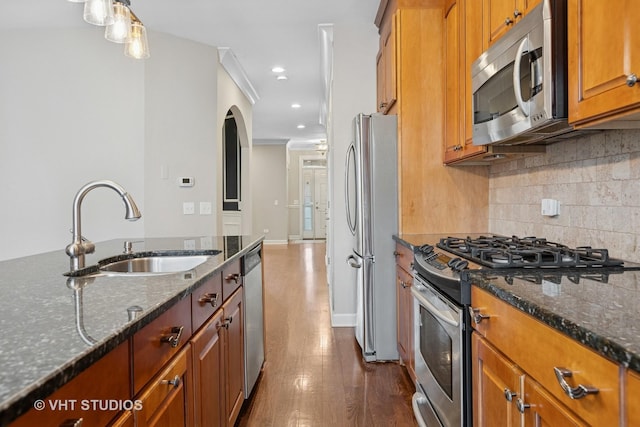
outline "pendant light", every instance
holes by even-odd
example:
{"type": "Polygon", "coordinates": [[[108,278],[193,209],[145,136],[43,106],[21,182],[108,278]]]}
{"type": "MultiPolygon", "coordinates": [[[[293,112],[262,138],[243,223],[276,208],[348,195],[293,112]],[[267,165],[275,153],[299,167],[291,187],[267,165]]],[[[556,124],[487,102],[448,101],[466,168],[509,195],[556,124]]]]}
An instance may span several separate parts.
{"type": "Polygon", "coordinates": [[[142,23],[133,15],[134,19],[131,26],[130,36],[125,46],[125,55],[137,59],[141,59],[148,58],[150,55],[146,33],[146,29],[142,23]]]}
{"type": "Polygon", "coordinates": [[[113,7],[112,0],[86,0],[84,8],[84,20],[91,24],[101,26],[110,25],[113,21],[113,7]]]}
{"type": "Polygon", "coordinates": [[[105,38],[110,41],[117,43],[123,43],[127,42],[130,36],[131,26],[131,13],[129,7],[129,0],[115,0],[113,4],[113,14],[114,16],[113,23],[107,26],[105,30],[105,38]]]}

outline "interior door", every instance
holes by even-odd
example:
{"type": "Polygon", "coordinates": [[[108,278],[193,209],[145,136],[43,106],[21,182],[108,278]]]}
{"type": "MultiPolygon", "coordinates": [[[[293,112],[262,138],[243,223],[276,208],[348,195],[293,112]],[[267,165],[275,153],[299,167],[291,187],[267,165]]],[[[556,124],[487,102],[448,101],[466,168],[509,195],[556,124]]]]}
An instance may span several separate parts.
{"type": "Polygon", "coordinates": [[[302,172],[303,183],[302,188],[302,198],[303,202],[302,211],[303,239],[326,239],[327,192],[327,178],[326,167],[303,167],[302,172]]]}

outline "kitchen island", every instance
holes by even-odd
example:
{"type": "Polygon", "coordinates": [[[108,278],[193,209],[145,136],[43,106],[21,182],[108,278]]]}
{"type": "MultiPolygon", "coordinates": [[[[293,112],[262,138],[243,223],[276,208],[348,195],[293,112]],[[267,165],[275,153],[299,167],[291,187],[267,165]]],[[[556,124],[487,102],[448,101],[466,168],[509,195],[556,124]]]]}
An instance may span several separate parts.
{"type": "MultiPolygon", "coordinates": [[[[32,408],[37,400],[45,398],[80,374],[104,356],[125,342],[145,326],[185,299],[228,265],[237,261],[265,238],[260,235],[244,236],[169,238],[155,238],[132,241],[131,253],[138,255],[210,255],[210,259],[198,266],[185,272],[155,275],[93,275],[70,277],[65,275],[69,270],[69,257],[62,250],[0,262],[0,286],[2,290],[2,308],[0,312],[0,325],[4,331],[0,339],[0,425],[4,426],[32,408]]],[[[87,256],[86,265],[91,266],[107,258],[127,258],[125,238],[96,244],[95,253],[87,256]]]]}

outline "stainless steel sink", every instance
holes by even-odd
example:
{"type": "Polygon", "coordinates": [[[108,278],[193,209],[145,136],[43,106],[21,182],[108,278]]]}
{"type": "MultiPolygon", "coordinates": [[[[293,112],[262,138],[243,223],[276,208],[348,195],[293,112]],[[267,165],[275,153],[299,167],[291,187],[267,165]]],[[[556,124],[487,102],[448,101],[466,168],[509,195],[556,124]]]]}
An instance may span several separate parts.
{"type": "Polygon", "coordinates": [[[193,269],[212,258],[210,255],[187,255],[183,256],[153,256],[129,259],[112,262],[99,267],[100,271],[107,274],[167,274],[187,271],[193,269]]]}

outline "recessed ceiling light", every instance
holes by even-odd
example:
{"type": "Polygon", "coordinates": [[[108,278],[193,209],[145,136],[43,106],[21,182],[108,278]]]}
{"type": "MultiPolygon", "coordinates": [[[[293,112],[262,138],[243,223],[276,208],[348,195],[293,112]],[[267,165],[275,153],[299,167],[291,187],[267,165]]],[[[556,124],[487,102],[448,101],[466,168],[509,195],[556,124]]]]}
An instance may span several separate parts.
{"type": "Polygon", "coordinates": [[[277,80],[286,80],[289,78],[285,75],[278,75],[277,78],[277,80]]]}
{"type": "Polygon", "coordinates": [[[291,108],[297,109],[301,108],[301,104],[297,103],[293,103],[292,105],[291,103],[291,108]]]}
{"type": "Polygon", "coordinates": [[[277,73],[281,73],[285,71],[286,70],[282,67],[277,66],[272,68],[272,72],[277,73]]]}
{"type": "Polygon", "coordinates": [[[299,129],[304,129],[306,126],[302,124],[301,124],[296,127],[299,129]]]}

